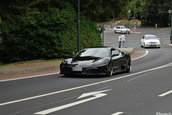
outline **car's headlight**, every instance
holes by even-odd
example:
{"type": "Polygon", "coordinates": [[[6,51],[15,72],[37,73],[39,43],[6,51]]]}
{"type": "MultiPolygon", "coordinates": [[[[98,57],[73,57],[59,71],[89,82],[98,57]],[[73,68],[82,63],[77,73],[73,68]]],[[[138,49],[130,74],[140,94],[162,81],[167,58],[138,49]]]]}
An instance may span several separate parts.
{"type": "Polygon", "coordinates": [[[64,59],[62,62],[62,64],[67,64],[71,62],[71,60],[69,59],[64,59]]]}
{"type": "Polygon", "coordinates": [[[65,58],[62,62],[62,64],[67,64],[67,60],[65,58]]]}
{"type": "Polygon", "coordinates": [[[145,44],[150,44],[150,42],[146,41],[145,40],[145,44]]]}

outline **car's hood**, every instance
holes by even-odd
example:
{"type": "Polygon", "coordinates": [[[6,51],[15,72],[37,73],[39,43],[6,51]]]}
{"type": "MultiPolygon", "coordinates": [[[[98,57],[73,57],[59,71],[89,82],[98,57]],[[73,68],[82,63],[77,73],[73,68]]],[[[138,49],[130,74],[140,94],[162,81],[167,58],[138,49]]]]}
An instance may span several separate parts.
{"type": "Polygon", "coordinates": [[[97,57],[87,56],[85,57],[74,57],[71,62],[72,64],[76,64],[83,67],[84,66],[88,66],[92,65],[95,61],[102,59],[103,58],[97,57]]]}
{"type": "Polygon", "coordinates": [[[85,60],[83,61],[77,61],[71,63],[81,66],[82,67],[93,65],[92,64],[96,61],[94,60],[85,60]]]}
{"type": "Polygon", "coordinates": [[[79,58],[81,57],[77,58],[76,57],[72,59],[68,59],[67,62],[68,60],[68,64],[70,64],[82,67],[93,66],[91,65],[102,64],[100,63],[96,63],[100,61],[103,63],[103,62],[108,60],[111,58],[105,57],[107,58],[95,57],[85,57],[79,58]]]}

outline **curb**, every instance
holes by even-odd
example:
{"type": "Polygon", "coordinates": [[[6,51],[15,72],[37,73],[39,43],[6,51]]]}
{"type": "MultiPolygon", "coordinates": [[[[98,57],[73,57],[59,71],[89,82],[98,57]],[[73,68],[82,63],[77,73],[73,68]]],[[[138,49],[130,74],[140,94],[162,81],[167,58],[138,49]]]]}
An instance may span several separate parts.
{"type": "Polygon", "coordinates": [[[131,54],[134,50],[134,48],[115,48],[123,52],[127,52],[131,54]]]}

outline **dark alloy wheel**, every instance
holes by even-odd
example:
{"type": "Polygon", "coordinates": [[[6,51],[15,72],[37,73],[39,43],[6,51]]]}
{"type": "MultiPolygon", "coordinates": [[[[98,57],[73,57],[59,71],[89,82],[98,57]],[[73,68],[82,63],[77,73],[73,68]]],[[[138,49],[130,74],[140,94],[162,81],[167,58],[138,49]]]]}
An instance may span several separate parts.
{"type": "Polygon", "coordinates": [[[109,63],[107,67],[107,75],[106,73],[107,77],[109,77],[113,75],[113,67],[112,63],[109,63]]]}
{"type": "Polygon", "coordinates": [[[129,73],[131,69],[131,62],[129,58],[126,63],[126,72],[129,73]]]}

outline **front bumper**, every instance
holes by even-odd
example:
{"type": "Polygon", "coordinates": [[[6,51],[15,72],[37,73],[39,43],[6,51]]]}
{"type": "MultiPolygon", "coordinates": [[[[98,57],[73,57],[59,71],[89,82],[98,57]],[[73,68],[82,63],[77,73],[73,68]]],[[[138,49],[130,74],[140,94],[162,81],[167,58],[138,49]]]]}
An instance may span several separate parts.
{"type": "Polygon", "coordinates": [[[74,69],[75,67],[76,66],[65,65],[61,65],[60,68],[60,74],[73,75],[106,75],[107,71],[107,65],[94,67],[93,66],[89,67],[83,67],[79,70],[74,69]]]}
{"type": "Polygon", "coordinates": [[[145,47],[161,47],[161,45],[159,44],[145,44],[145,47]]]}

